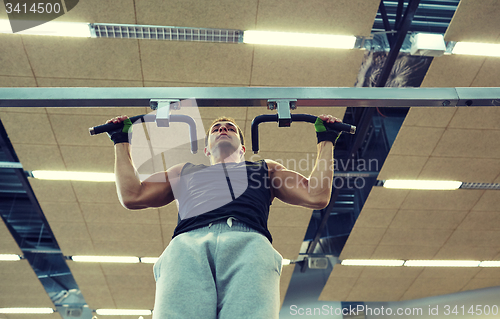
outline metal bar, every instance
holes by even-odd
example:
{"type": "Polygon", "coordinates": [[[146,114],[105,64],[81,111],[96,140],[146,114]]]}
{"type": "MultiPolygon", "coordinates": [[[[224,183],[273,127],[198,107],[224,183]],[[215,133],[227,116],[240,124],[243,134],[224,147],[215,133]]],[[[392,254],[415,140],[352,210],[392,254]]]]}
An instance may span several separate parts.
{"type": "Polygon", "coordinates": [[[488,106],[497,105],[500,98],[500,87],[476,88],[391,88],[387,87],[371,88],[305,87],[300,88],[268,87],[180,87],[158,88],[0,88],[0,107],[130,107],[137,106],[150,107],[150,99],[197,99],[198,105],[203,107],[232,106],[258,106],[267,105],[267,99],[297,99],[297,106],[332,106],[373,107],[410,107],[433,106],[467,106],[466,101],[471,101],[473,106],[488,106]]]}
{"type": "MultiPolygon", "coordinates": [[[[382,0],[380,1],[379,10],[379,11],[381,15],[385,31],[392,31],[387,13],[385,8],[384,1],[382,0]]],[[[392,34],[387,34],[387,40],[388,40],[391,47],[393,46],[394,38],[392,34]]]]}
{"type": "Polygon", "coordinates": [[[395,26],[394,29],[397,30],[401,21],[401,20],[403,13],[404,0],[399,0],[398,3],[396,14],[395,26]]]}
{"type": "Polygon", "coordinates": [[[421,0],[410,0],[406,10],[405,14],[401,23],[400,22],[401,27],[396,31],[398,31],[397,35],[396,40],[389,53],[386,59],[382,70],[377,81],[376,87],[384,87],[389,77],[395,62],[398,56],[412,22],[415,13],[421,0]]]}

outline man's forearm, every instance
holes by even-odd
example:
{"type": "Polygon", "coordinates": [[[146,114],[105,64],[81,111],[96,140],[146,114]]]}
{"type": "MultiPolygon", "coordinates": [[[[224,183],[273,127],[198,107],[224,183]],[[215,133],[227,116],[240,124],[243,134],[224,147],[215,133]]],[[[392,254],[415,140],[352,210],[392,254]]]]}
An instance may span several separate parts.
{"type": "Polygon", "coordinates": [[[330,198],[334,172],[333,171],[334,167],[333,162],[333,143],[328,141],[324,141],[317,144],[317,160],[308,180],[308,188],[309,194],[313,197],[321,198],[327,202],[328,202],[330,198]]]}
{"type": "Polygon", "coordinates": [[[133,164],[130,152],[130,143],[119,143],[115,145],[115,177],[118,197],[122,205],[125,207],[129,206],[139,194],[141,189],[141,183],[137,175],[136,170],[133,164]]]}

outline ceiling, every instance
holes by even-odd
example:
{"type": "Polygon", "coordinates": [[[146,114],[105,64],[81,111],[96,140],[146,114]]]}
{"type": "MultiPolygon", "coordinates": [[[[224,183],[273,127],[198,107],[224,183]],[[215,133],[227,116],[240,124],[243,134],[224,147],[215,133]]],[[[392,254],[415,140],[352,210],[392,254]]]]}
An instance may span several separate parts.
{"type": "MultiPolygon", "coordinates": [[[[363,50],[345,50],[144,40],[66,38],[0,34],[0,87],[111,87],[296,86],[353,87],[365,54],[363,50]]],[[[493,190],[421,191],[393,190],[375,187],[370,193],[339,258],[454,259],[500,260],[499,218],[500,196],[493,190]]],[[[85,0],[61,17],[59,21],[161,25],[173,26],[306,32],[370,36],[379,6],[379,0],[317,0],[305,2],[296,0],[195,1],[85,0]]],[[[113,183],[46,181],[29,178],[29,182],[63,255],[120,255],[150,257],[159,256],[170,239],[177,220],[175,205],[140,211],[129,211],[120,206],[113,183]]],[[[436,108],[414,107],[409,111],[377,179],[447,179],[467,182],[500,183],[500,109],[492,107],[436,108]]],[[[114,148],[105,136],[88,137],[88,129],[120,114],[131,116],[150,112],[146,107],[47,108],[0,108],[0,118],[24,170],[57,170],[113,172],[114,148]]],[[[371,268],[335,265],[319,299],[327,301],[391,301],[420,298],[500,285],[500,270],[491,269],[371,268]]],[[[90,264],[67,261],[69,268],[90,308],[126,308],[153,309],[154,283],[151,264],[90,264]]],[[[421,87],[500,87],[500,58],[445,55],[433,59],[421,87]]],[[[462,0],[445,34],[445,41],[500,42],[500,0],[462,0]]],[[[54,307],[26,259],[15,263],[0,262],[0,285],[9,289],[0,291],[0,307],[54,307]]],[[[316,152],[314,132],[308,124],[297,123],[286,131],[273,125],[262,126],[260,135],[273,137],[261,139],[259,157],[278,160],[305,159],[316,152]]],[[[311,210],[290,206],[276,201],[272,206],[269,223],[275,247],[286,259],[297,259],[312,214],[311,210]]],[[[205,127],[216,117],[223,115],[234,117],[249,138],[252,118],[270,111],[263,107],[205,107],[199,109],[205,127]]],[[[4,224],[0,222],[0,253],[23,254],[4,224]]],[[[308,107],[306,112],[317,115],[325,113],[344,118],[347,106],[343,107],[308,107]]],[[[284,267],[281,282],[281,297],[283,303],[294,266],[284,267]]],[[[311,168],[297,166],[298,171],[307,175],[311,168]]],[[[57,313],[42,318],[60,317],[57,313]]],[[[0,9],[0,18],[7,17],[0,9]]]]}

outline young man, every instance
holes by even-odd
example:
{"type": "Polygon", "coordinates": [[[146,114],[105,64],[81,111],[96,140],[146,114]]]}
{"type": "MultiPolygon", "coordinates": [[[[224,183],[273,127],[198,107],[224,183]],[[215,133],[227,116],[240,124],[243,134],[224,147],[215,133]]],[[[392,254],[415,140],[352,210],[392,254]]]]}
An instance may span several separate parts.
{"type": "Polygon", "coordinates": [[[267,228],[269,207],[275,197],[287,203],[314,209],[325,208],[329,202],[333,178],[333,147],[339,133],[326,128],[324,123],[341,122],[330,115],[321,115],[315,125],[318,139],[316,164],[308,178],[286,168],[277,162],[268,159],[255,162],[244,161],[245,150],[243,134],[232,118],[220,118],[214,121],[207,133],[205,153],[210,159],[211,166],[183,163],[173,166],[165,172],[156,173],[141,183],[131,160],[128,129],[132,124],[125,115],[106,122],[124,122],[124,130],[108,133],[115,144],[115,171],[118,196],[123,206],[129,209],[139,209],[164,206],[177,199],[179,211],[178,223],[172,240],[154,267],[156,291],[153,319],[187,319],[233,319],[237,318],[270,319],[279,318],[279,280],[282,264],[282,256],[271,246],[272,238],[267,228]]]}

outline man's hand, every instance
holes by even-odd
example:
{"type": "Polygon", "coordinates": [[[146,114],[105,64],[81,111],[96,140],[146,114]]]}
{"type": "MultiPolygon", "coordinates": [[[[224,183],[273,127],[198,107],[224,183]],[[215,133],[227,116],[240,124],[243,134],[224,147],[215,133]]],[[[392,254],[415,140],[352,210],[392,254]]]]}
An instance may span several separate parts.
{"type": "Polygon", "coordinates": [[[126,116],[119,116],[114,118],[107,121],[106,120],[106,124],[111,123],[123,123],[123,127],[124,128],[109,132],[108,131],[108,135],[115,145],[118,143],[130,143],[132,130],[132,123],[130,119],[126,116]]]}
{"type": "Polygon", "coordinates": [[[318,142],[319,143],[323,141],[331,141],[335,146],[336,140],[340,137],[341,132],[331,129],[325,124],[328,123],[342,122],[341,120],[331,115],[327,115],[321,114],[317,119],[314,125],[316,130],[318,142]]]}

